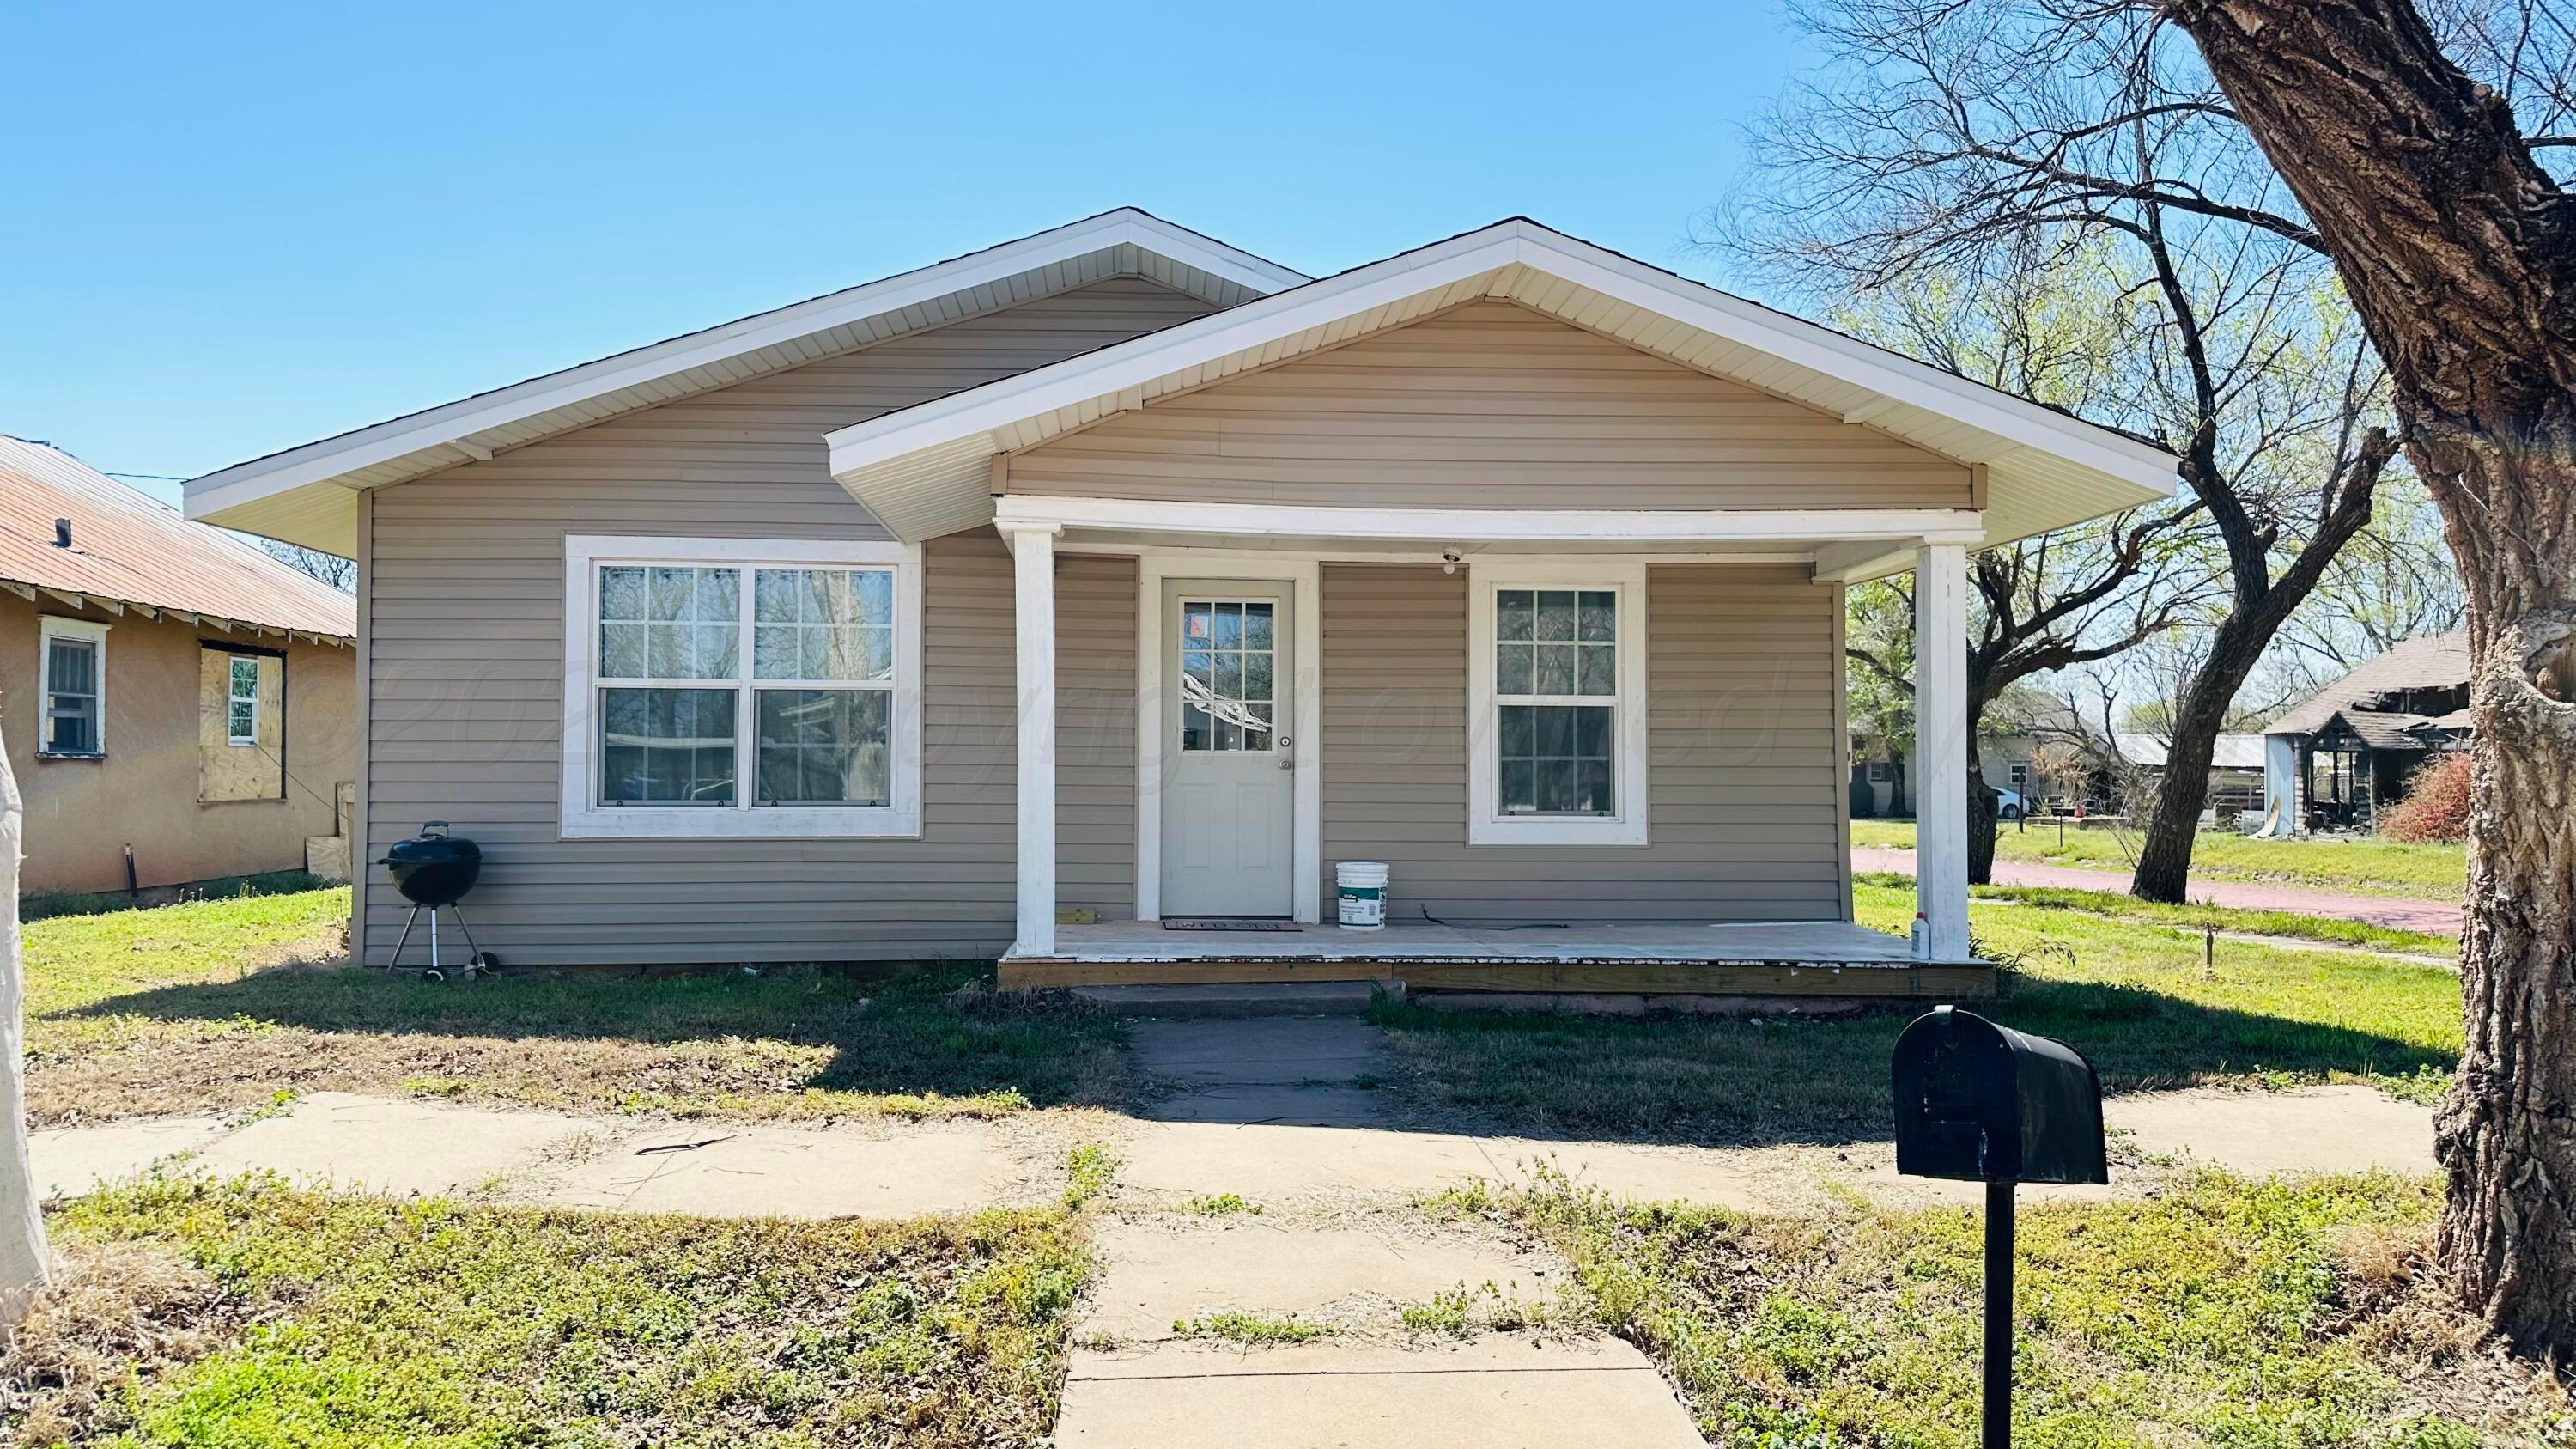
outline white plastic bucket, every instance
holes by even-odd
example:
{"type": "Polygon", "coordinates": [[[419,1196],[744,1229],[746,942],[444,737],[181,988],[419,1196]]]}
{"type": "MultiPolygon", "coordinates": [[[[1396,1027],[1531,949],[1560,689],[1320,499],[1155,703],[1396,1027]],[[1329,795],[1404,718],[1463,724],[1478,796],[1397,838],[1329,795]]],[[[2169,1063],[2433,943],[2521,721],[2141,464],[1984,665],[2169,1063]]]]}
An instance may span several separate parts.
{"type": "Polygon", "coordinates": [[[1389,867],[1382,862],[1344,861],[1336,865],[1339,925],[1346,930],[1379,930],[1384,928],[1389,867]]]}

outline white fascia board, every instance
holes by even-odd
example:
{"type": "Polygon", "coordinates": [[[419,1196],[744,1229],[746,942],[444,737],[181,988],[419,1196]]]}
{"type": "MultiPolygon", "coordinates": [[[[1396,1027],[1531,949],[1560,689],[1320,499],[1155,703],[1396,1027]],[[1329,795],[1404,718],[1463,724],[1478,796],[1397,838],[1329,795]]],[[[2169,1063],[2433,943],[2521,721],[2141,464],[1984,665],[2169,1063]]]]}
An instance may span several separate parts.
{"type": "Polygon", "coordinates": [[[1970,509],[1858,509],[1665,511],[1440,509],[1168,502],[1101,498],[1007,495],[998,501],[993,524],[1006,535],[1021,529],[1074,529],[1242,537],[1423,540],[1450,543],[1509,542],[1533,543],[1638,542],[1701,543],[1874,539],[1976,544],[1984,538],[1982,515],[1970,509]]]}
{"type": "Polygon", "coordinates": [[[1719,336],[2071,461],[2141,489],[2140,502],[2173,495],[2176,459],[2155,447],[1589,245],[1517,219],[1410,252],[1190,323],[828,433],[831,472],[843,480],[871,465],[992,431],[1010,423],[1137,388],[1198,366],[1516,263],[1719,336]]]}
{"type": "Polygon", "coordinates": [[[1126,243],[1265,294],[1305,284],[1304,276],[1129,207],[875,282],[678,337],[202,476],[185,484],[185,516],[198,520],[303,485],[317,483],[444,443],[474,453],[456,440],[564,406],[956,293],[1126,243]]]}

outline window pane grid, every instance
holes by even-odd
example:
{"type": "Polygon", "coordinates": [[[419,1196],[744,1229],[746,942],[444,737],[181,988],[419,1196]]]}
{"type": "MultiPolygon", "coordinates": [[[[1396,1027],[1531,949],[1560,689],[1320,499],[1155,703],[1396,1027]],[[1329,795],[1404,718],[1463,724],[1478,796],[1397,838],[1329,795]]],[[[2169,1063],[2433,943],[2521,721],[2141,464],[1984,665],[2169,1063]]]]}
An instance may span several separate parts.
{"type": "Polygon", "coordinates": [[[1185,752],[1265,753],[1274,749],[1276,716],[1276,604],[1271,601],[1188,599],[1181,601],[1181,749],[1185,752]]]}
{"type": "Polygon", "coordinates": [[[594,605],[598,633],[599,801],[604,806],[752,808],[889,805],[891,790],[895,671],[895,569],[887,568],[738,567],[677,564],[604,564],[598,568],[594,605]]]}
{"type": "Polygon", "coordinates": [[[44,746],[49,753],[96,754],[101,749],[98,722],[98,675],[99,645],[90,639],[49,639],[46,654],[44,746]]]}
{"type": "Polygon", "coordinates": [[[1503,588],[1495,593],[1496,812],[1503,816],[1611,817],[1618,814],[1614,749],[1618,733],[1618,591],[1609,589],[1503,588]]]}
{"type": "Polygon", "coordinates": [[[234,656],[228,659],[227,722],[228,744],[256,744],[259,685],[259,664],[257,659],[234,656]]]}

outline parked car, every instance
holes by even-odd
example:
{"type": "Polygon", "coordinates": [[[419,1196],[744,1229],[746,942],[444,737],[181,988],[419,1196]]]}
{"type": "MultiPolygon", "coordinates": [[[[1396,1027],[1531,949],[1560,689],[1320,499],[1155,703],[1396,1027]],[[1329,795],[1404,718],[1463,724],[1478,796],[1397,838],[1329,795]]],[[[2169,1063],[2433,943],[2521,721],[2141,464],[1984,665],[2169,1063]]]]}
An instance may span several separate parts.
{"type": "Polygon", "coordinates": [[[2011,821],[2020,819],[2026,807],[2023,797],[2018,791],[2008,788],[1998,788],[1996,792],[1997,798],[1997,819],[2011,821]]]}

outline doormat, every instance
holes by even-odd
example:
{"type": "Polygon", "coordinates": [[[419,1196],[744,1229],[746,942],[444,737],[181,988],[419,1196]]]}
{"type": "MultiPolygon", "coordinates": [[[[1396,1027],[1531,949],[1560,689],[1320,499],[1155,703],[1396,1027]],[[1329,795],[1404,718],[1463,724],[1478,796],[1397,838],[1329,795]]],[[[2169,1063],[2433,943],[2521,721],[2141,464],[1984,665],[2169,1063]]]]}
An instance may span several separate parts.
{"type": "Polygon", "coordinates": [[[1302,930],[1302,926],[1296,922],[1266,919],[1207,917],[1188,918],[1168,917],[1161,921],[1162,928],[1171,931],[1256,932],[1293,932],[1302,930]]]}

